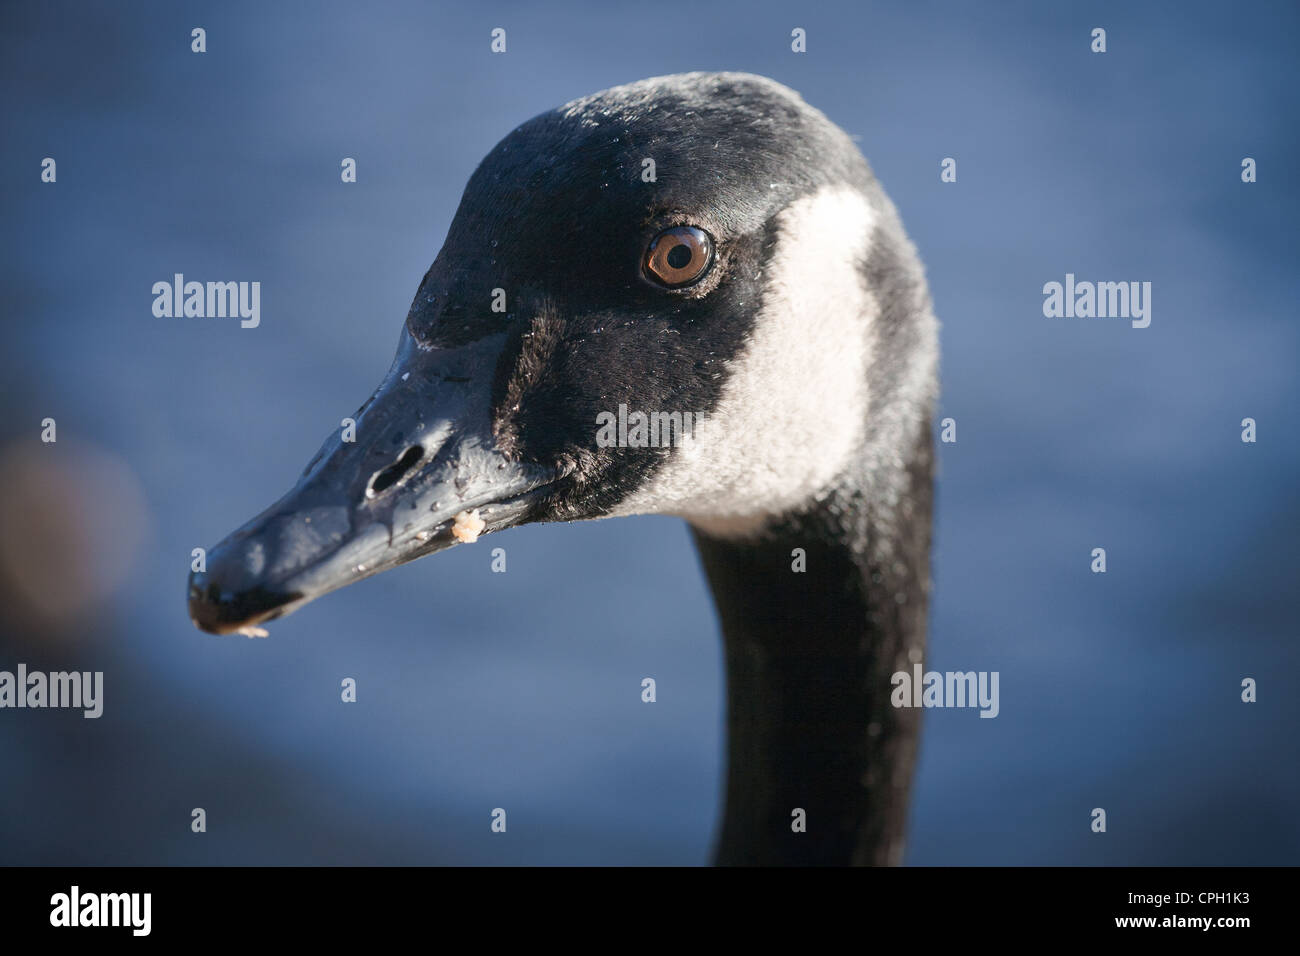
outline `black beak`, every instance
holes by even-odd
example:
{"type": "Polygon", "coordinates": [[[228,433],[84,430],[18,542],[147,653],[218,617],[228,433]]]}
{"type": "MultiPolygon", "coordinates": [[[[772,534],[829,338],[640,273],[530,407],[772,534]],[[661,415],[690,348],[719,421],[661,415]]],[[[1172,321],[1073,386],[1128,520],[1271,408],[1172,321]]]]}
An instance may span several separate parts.
{"type": "Polygon", "coordinates": [[[326,593],[421,556],[448,548],[462,539],[524,523],[553,475],[543,468],[510,462],[497,448],[491,431],[491,394],[496,365],[506,339],[504,332],[455,349],[422,349],[404,329],[396,360],[386,379],[356,416],[354,441],[342,429],[327,441],[291,492],[206,553],[206,570],[190,574],[188,593],[189,614],[199,628],[212,633],[229,633],[277,618],[326,593]]]}

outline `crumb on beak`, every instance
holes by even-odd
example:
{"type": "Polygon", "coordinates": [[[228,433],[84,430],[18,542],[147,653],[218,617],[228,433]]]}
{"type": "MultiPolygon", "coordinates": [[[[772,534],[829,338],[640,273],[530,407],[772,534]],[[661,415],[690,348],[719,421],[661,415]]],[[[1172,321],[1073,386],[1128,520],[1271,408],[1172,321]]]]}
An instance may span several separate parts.
{"type": "Polygon", "coordinates": [[[451,530],[452,535],[461,543],[474,543],[486,527],[486,523],[479,515],[479,509],[474,509],[469,511],[462,511],[455,516],[451,530]]]}

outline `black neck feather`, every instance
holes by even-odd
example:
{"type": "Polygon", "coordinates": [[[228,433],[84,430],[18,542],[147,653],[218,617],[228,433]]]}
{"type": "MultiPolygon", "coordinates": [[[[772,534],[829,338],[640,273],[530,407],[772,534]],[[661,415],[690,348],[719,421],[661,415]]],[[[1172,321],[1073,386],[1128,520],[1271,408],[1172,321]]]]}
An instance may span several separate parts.
{"type": "Polygon", "coordinates": [[[899,498],[886,514],[863,493],[836,492],[813,511],[783,520],[762,538],[752,541],[723,540],[694,532],[723,626],[727,679],[728,766],[725,811],[715,860],[720,865],[878,865],[900,863],[910,786],[919,733],[919,711],[890,706],[891,674],[910,667],[909,652],[920,654],[924,644],[932,499],[932,441],[927,421],[901,481],[899,498]],[[791,570],[796,548],[806,554],[806,571],[791,570]],[[806,812],[806,832],[794,832],[795,809],[806,812]]]}

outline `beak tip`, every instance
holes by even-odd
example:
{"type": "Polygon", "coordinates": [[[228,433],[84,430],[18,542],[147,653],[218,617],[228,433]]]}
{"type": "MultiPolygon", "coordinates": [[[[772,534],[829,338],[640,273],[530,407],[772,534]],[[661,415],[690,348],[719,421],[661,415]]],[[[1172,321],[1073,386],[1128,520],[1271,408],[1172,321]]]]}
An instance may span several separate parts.
{"type": "Polygon", "coordinates": [[[209,576],[204,572],[194,572],[190,575],[187,592],[188,613],[191,620],[199,630],[216,635],[228,634],[280,616],[284,607],[302,598],[302,594],[273,592],[260,587],[247,591],[225,592],[215,583],[209,583],[209,576]]]}

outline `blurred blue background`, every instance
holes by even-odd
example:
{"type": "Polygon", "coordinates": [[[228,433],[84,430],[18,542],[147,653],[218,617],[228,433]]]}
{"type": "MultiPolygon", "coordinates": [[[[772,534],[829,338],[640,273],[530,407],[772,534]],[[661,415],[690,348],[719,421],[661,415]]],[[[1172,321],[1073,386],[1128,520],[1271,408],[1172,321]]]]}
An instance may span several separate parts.
{"type": "Polygon", "coordinates": [[[401,863],[698,864],[708,861],[720,796],[723,700],[717,623],[685,525],[664,517],[523,528],[490,540],[508,550],[508,573],[489,573],[490,547],[463,547],[362,582],[271,625],[269,640],[204,636],[188,622],[183,598],[192,547],[209,547],[288,488],[330,430],[361,403],[389,366],[402,321],[478,160],[516,124],[577,96],[642,77],[696,69],[757,71],[794,87],[859,141],[921,251],[943,329],[943,415],[957,419],[958,443],[941,446],[929,667],[1001,671],[1001,716],[928,711],[906,855],[910,864],[1300,863],[1297,610],[1297,115],[1295,4],[941,4],[659,3],[612,10],[608,4],[7,4],[0,15],[4,296],[0,540],[0,668],[105,670],[105,713],[0,710],[0,863],[401,863]],[[262,326],[244,331],[235,320],[155,319],[150,285],[177,272],[198,280],[260,280],[262,326]],[[1043,318],[1041,287],[1064,276],[1153,282],[1152,324],[1043,318]],[[1107,548],[1109,573],[1089,573],[1091,548],[1107,548]],[[489,833],[492,808],[508,809],[508,835],[489,833]],[[939,182],[941,158],[958,159],[958,183],[939,182]],[[358,183],[339,182],[342,157],[358,159],[358,183]],[[1107,808],[1108,833],[1089,832],[1091,808],[1107,808]],[[640,702],[641,677],[657,678],[658,703],[640,702]],[[58,444],[40,444],[39,422],[57,419],[58,444]],[[1259,703],[1239,702],[1245,676],[1259,680],[1259,703]],[[1240,182],[1242,157],[1258,160],[1259,183],[1240,182]],[[341,678],[358,680],[358,703],[340,703],[341,678]],[[508,53],[488,52],[495,26],[508,29],[508,53]],[[1094,26],[1108,30],[1108,53],[1088,51],[1094,26]],[[192,807],[207,809],[208,833],[190,833],[192,807]],[[1258,420],[1258,444],[1238,439],[1245,416],[1258,420]],[[207,53],[190,53],[192,27],[207,29],[207,53]],[[794,26],[807,29],[808,53],[790,53],[794,26]],[[57,159],[57,184],[39,182],[45,156],[57,159]]]}

